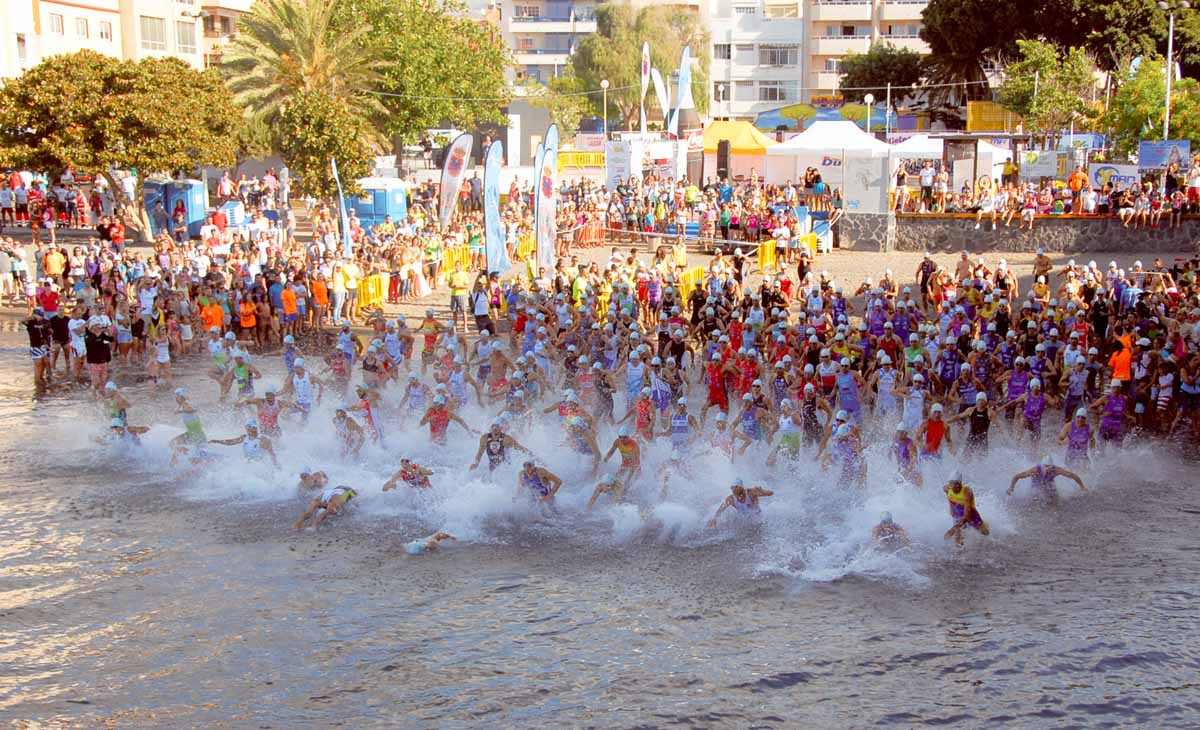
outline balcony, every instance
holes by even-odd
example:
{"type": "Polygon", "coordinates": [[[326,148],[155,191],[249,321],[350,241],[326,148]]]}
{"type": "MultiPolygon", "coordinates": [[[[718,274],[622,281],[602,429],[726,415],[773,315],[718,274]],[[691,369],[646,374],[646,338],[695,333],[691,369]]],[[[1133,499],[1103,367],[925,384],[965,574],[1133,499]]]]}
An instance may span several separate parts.
{"type": "Polygon", "coordinates": [[[597,26],[593,15],[589,14],[585,19],[577,15],[573,20],[569,17],[511,17],[507,19],[507,32],[514,34],[558,33],[595,33],[597,26]]]}
{"type": "Polygon", "coordinates": [[[840,80],[840,76],[839,72],[823,71],[813,73],[812,77],[814,81],[815,91],[819,90],[822,91],[834,90],[839,88],[840,80]]]}
{"type": "Polygon", "coordinates": [[[924,54],[929,52],[929,46],[917,35],[886,35],[881,37],[881,41],[885,41],[898,48],[909,50],[924,54]]]}
{"type": "Polygon", "coordinates": [[[815,20],[824,21],[870,21],[872,17],[872,3],[858,0],[842,0],[818,2],[810,6],[810,17],[815,20]]]}
{"type": "Polygon", "coordinates": [[[917,2],[895,2],[890,0],[882,5],[882,14],[881,16],[883,21],[903,21],[920,22],[924,10],[927,4],[924,0],[917,2]]]}
{"type": "Polygon", "coordinates": [[[521,66],[546,66],[565,65],[570,57],[570,53],[564,49],[516,49],[515,54],[517,64],[521,66]]]}
{"type": "Polygon", "coordinates": [[[840,57],[853,53],[864,53],[868,51],[871,43],[871,36],[865,35],[861,36],[819,36],[813,39],[813,55],[840,57]]]}

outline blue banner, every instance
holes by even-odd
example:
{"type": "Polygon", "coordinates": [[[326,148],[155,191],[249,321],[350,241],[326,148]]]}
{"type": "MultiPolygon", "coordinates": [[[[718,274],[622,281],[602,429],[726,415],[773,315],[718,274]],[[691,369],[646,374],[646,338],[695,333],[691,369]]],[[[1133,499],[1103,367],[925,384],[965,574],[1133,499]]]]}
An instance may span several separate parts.
{"type": "Polygon", "coordinates": [[[1138,159],[1138,167],[1140,171],[1157,170],[1166,170],[1170,164],[1176,163],[1182,171],[1186,172],[1190,164],[1190,140],[1146,141],[1142,140],[1139,144],[1138,159]]]}
{"type": "Polygon", "coordinates": [[[511,266],[505,240],[505,228],[500,209],[500,188],[499,184],[500,170],[503,165],[503,147],[501,141],[493,141],[486,152],[483,186],[484,198],[486,258],[488,272],[506,272],[511,266]]]}
{"type": "Polygon", "coordinates": [[[346,209],[345,198],[342,186],[338,172],[335,159],[331,157],[331,169],[338,192],[338,196],[339,212],[341,223],[343,247],[343,252],[346,257],[352,256],[352,243],[350,238],[349,219],[346,209]]]}

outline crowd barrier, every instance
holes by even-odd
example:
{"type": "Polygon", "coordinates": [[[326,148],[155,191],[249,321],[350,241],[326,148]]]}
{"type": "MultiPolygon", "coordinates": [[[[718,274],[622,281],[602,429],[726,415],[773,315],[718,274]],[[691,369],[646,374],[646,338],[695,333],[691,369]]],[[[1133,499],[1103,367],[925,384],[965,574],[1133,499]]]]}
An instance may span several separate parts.
{"type": "Polygon", "coordinates": [[[692,292],[696,289],[703,286],[705,274],[705,269],[702,267],[695,267],[685,272],[680,278],[679,284],[680,292],[680,301],[687,303],[692,292]]]}
{"type": "Polygon", "coordinates": [[[775,239],[771,239],[758,244],[757,257],[759,268],[759,272],[765,274],[774,274],[777,270],[776,243],[775,239]]]}
{"type": "Polygon", "coordinates": [[[390,275],[385,273],[371,275],[359,280],[358,297],[359,308],[363,310],[382,307],[387,293],[390,275]]]}
{"type": "Polygon", "coordinates": [[[468,245],[461,245],[452,247],[444,248],[442,256],[442,272],[443,276],[447,275],[454,270],[455,265],[461,263],[463,267],[464,271],[469,270],[470,264],[470,250],[468,245]]]}

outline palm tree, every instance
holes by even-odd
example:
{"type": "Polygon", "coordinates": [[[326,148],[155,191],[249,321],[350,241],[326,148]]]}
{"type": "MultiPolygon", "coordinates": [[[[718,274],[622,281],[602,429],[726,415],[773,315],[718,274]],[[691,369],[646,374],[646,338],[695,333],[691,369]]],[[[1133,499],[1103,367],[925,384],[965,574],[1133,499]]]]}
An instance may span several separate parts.
{"type": "Polygon", "coordinates": [[[384,111],[377,96],[368,92],[378,84],[385,61],[375,56],[365,38],[371,29],[365,22],[346,29],[334,22],[343,0],[258,0],[250,12],[239,20],[239,32],[223,53],[220,70],[236,102],[251,115],[270,122],[276,119],[282,107],[293,94],[308,91],[325,91],[365,116],[377,118],[384,111]]]}

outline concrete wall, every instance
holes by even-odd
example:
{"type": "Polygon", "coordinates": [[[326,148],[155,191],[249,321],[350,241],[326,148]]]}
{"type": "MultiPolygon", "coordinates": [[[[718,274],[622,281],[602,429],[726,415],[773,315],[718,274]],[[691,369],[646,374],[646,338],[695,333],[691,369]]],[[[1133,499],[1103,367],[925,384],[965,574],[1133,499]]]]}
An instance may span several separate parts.
{"type": "Polygon", "coordinates": [[[1116,218],[1068,219],[1045,217],[1038,219],[1032,232],[1002,225],[994,232],[986,220],[980,230],[974,230],[974,218],[952,218],[917,216],[868,215],[851,213],[846,216],[843,232],[843,248],[862,251],[890,251],[887,227],[894,224],[894,250],[949,252],[965,249],[972,251],[1031,252],[1040,247],[1047,251],[1069,254],[1096,251],[1122,251],[1153,254],[1196,250],[1200,241],[1200,219],[1186,219],[1180,228],[1125,229],[1116,218]]]}

